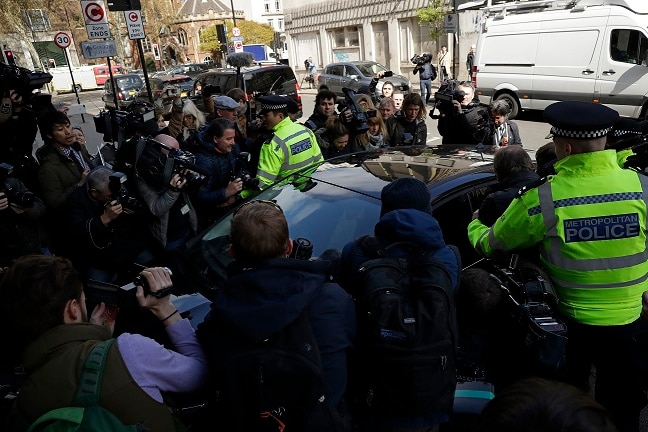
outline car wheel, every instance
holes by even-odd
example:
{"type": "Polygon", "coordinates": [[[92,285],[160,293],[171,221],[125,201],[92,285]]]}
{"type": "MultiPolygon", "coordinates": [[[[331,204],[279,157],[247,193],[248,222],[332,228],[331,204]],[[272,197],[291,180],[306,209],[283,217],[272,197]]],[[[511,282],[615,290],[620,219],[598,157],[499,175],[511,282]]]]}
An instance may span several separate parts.
{"type": "Polygon", "coordinates": [[[508,117],[510,119],[514,119],[518,115],[521,110],[519,103],[516,97],[509,93],[501,93],[496,96],[495,100],[503,100],[507,102],[511,108],[511,111],[508,117]]]}
{"type": "Polygon", "coordinates": [[[77,84],[73,87],[75,87],[75,90],[73,91],[80,92],[82,91],[82,87],[81,84],[77,84]]]}

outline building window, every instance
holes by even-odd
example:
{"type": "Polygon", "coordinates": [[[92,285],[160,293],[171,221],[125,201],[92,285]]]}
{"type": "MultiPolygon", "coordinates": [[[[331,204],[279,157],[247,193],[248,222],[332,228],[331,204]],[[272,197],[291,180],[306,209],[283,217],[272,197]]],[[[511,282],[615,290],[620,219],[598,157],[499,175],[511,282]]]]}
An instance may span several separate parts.
{"type": "Polygon", "coordinates": [[[346,47],[354,47],[360,45],[359,32],[357,26],[349,26],[351,27],[339,28],[332,30],[333,36],[333,43],[335,48],[346,47]]]}
{"type": "Polygon", "coordinates": [[[178,31],[178,37],[180,44],[187,46],[188,44],[188,40],[186,31],[182,28],[181,27],[178,31]]]}
{"type": "Polygon", "coordinates": [[[274,21],[273,19],[269,19],[267,20],[268,24],[269,25],[274,28],[274,21]]]}
{"type": "Polygon", "coordinates": [[[203,32],[205,31],[205,27],[203,26],[202,25],[198,31],[198,35],[200,43],[204,43],[207,41],[203,40],[203,32]]]}
{"type": "Polygon", "coordinates": [[[36,32],[40,32],[47,31],[51,30],[51,25],[50,21],[46,12],[40,9],[29,9],[24,12],[24,17],[25,21],[31,30],[36,32]]]}
{"type": "Polygon", "coordinates": [[[278,21],[277,29],[280,31],[283,31],[283,21],[285,21],[281,18],[279,18],[278,21]]]}
{"type": "Polygon", "coordinates": [[[280,3],[280,1],[279,0],[275,0],[275,11],[278,12],[281,10],[280,3]]]}
{"type": "Polygon", "coordinates": [[[266,13],[269,13],[270,11],[270,0],[265,0],[264,9],[266,13]]]}
{"type": "Polygon", "coordinates": [[[141,40],[142,46],[144,52],[152,52],[152,46],[149,38],[145,38],[141,40]]]}

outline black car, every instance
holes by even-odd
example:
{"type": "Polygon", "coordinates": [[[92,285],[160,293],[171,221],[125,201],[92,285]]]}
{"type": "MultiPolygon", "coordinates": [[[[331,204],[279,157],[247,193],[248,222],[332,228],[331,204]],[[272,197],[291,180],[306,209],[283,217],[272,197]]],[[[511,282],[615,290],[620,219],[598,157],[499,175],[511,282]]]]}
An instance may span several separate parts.
{"type": "Polygon", "coordinates": [[[145,87],[143,79],[138,74],[125,74],[123,75],[115,75],[114,78],[116,89],[114,88],[110,79],[106,80],[102,95],[102,99],[106,108],[115,108],[123,110],[135,100],[140,92],[145,87]],[[117,106],[115,106],[114,97],[116,92],[117,98],[117,106]]]}
{"type": "MultiPolygon", "coordinates": [[[[164,112],[165,116],[170,114],[173,100],[176,96],[187,97],[192,94],[194,81],[191,77],[184,75],[173,75],[149,79],[154,104],[161,104],[164,108],[164,112]]],[[[136,100],[149,101],[147,89],[143,87],[136,97],[136,100]]]]}
{"type": "MultiPolygon", "coordinates": [[[[208,85],[212,94],[225,94],[230,90],[237,87],[243,89],[250,101],[254,93],[281,95],[289,97],[297,103],[300,117],[302,109],[302,102],[298,83],[292,68],[286,65],[273,65],[271,66],[257,66],[241,68],[240,76],[237,75],[237,70],[232,68],[213,70],[201,74],[195,79],[194,88],[194,96],[200,96],[208,85]]],[[[195,103],[202,108],[201,98],[196,98],[195,103]]]]}
{"type": "MultiPolygon", "coordinates": [[[[404,176],[415,177],[427,183],[431,194],[434,213],[442,229],[446,242],[455,245],[460,249],[464,266],[477,261],[479,257],[467,240],[467,226],[472,219],[473,212],[480,207],[489,187],[496,183],[492,165],[492,157],[472,152],[459,153],[456,146],[441,146],[424,150],[416,149],[409,155],[399,151],[389,151],[364,154],[359,161],[357,156],[344,157],[323,162],[310,177],[298,174],[259,193],[254,199],[274,200],[283,210],[288,222],[291,238],[306,238],[313,243],[313,257],[317,257],[330,248],[341,250],[346,243],[361,236],[371,234],[379,218],[381,203],[380,198],[382,188],[391,181],[404,176]],[[293,183],[302,183],[300,188],[295,187],[293,183]],[[310,183],[307,187],[303,187],[304,180],[310,183]]],[[[200,251],[196,261],[203,261],[213,282],[217,283],[225,277],[225,268],[232,260],[228,250],[231,213],[215,224],[199,239],[194,242],[200,251]]]]}

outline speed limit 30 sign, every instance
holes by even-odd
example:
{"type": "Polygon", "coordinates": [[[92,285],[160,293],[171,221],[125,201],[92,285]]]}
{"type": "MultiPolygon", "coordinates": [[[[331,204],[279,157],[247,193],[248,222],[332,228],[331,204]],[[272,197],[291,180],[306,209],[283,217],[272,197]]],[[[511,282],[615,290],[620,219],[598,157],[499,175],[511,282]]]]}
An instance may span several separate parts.
{"type": "Polygon", "coordinates": [[[68,48],[71,44],[72,39],[71,39],[70,35],[64,32],[59,32],[55,34],[54,38],[54,42],[56,46],[62,49],[68,48]]]}

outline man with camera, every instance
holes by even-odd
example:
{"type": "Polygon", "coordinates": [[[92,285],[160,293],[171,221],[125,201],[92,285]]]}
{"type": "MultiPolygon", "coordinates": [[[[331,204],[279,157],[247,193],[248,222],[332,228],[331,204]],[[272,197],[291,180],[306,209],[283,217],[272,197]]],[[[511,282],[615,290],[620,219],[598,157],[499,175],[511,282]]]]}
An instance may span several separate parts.
{"type": "Polygon", "coordinates": [[[21,352],[26,375],[25,381],[15,402],[16,410],[11,430],[24,430],[42,415],[54,409],[70,406],[75,396],[85,362],[91,351],[96,355],[98,349],[107,351],[103,365],[99,367],[102,378],[99,390],[99,404],[127,425],[139,424],[139,430],[174,431],[178,422],[163,401],[163,392],[193,392],[201,388],[207,376],[206,360],[189,321],[182,318],[167,294],[157,298],[156,294],[172,286],[170,274],[164,268],[147,268],[140,273],[149,289],[137,285],[136,298],[140,307],[148,310],[162,325],[176,350],[168,349],[153,340],[140,335],[125,333],[111,339],[118,310],[100,303],[89,316],[81,277],[69,260],[61,257],[30,255],[19,259],[7,273],[1,286],[3,327],[7,332],[8,352],[21,352]]]}
{"type": "MultiPolygon", "coordinates": [[[[137,171],[136,186],[140,196],[153,216],[149,226],[150,233],[157,244],[165,252],[177,251],[196,233],[198,225],[197,215],[187,191],[189,170],[178,166],[174,160],[173,171],[170,176],[154,177],[147,171],[148,167],[138,164],[137,171]]],[[[169,156],[169,149],[179,150],[179,144],[176,139],[168,135],[160,134],[154,140],[164,145],[154,150],[161,154],[157,157],[165,161],[165,167],[169,156]]]]}
{"type": "Polygon", "coordinates": [[[437,126],[439,132],[442,136],[442,144],[471,145],[479,144],[482,140],[485,132],[481,130],[484,125],[484,119],[488,119],[488,110],[480,105],[475,98],[474,89],[470,82],[447,81],[435,95],[435,103],[440,113],[437,126]]]}
{"type": "Polygon", "coordinates": [[[45,215],[46,210],[43,202],[26,188],[22,182],[13,176],[8,164],[0,163],[0,269],[9,265],[16,259],[24,254],[41,253],[40,222],[45,215]]]}
{"type": "Polygon", "coordinates": [[[315,100],[315,107],[313,113],[304,124],[304,126],[313,131],[324,128],[328,117],[335,114],[335,107],[337,96],[329,90],[320,90],[317,94],[315,100]]]}
{"type": "Polygon", "coordinates": [[[432,58],[432,54],[424,53],[421,55],[415,55],[411,60],[416,65],[413,71],[414,74],[419,74],[420,84],[420,96],[424,99],[426,104],[428,104],[432,93],[432,80],[436,79],[437,73],[435,67],[431,64],[432,58]]]}
{"type": "Polygon", "coordinates": [[[66,205],[66,227],[69,234],[68,241],[69,256],[79,270],[84,271],[89,279],[105,282],[115,282],[119,272],[133,262],[144,263],[150,262],[153,257],[147,248],[146,225],[148,215],[142,203],[130,197],[124,185],[125,174],[113,172],[110,168],[99,166],[88,174],[85,186],[78,188],[69,195],[66,205]]]}
{"type": "MultiPolygon", "coordinates": [[[[328,274],[330,265],[327,261],[290,258],[295,244],[289,236],[289,227],[281,208],[272,201],[251,200],[239,207],[232,217],[230,236],[230,253],[236,260],[227,268],[228,278],[217,292],[205,321],[199,325],[197,333],[215,373],[219,375],[226,373],[223,364],[227,364],[227,354],[248,341],[263,341],[276,335],[303,316],[310,324],[299,328],[311,327],[321,360],[321,367],[328,405],[334,410],[340,405],[347,386],[347,352],[351,347],[355,332],[355,313],[353,301],[337,284],[331,283],[328,274]]],[[[302,390],[293,390],[294,384],[287,380],[276,384],[304,394],[305,388],[317,383],[298,383],[302,390]]],[[[259,391],[245,388],[245,382],[235,382],[241,391],[259,391]]],[[[244,407],[236,406],[234,412],[244,407]]],[[[299,427],[294,430],[307,430],[299,427]]]]}
{"type": "Polygon", "coordinates": [[[207,182],[200,187],[194,195],[201,226],[206,226],[220,216],[227,212],[236,201],[244,185],[244,180],[236,175],[235,170],[240,150],[235,141],[235,123],[223,118],[217,118],[210,123],[206,130],[199,132],[197,138],[199,146],[196,152],[196,164],[210,174],[207,182]]]}

